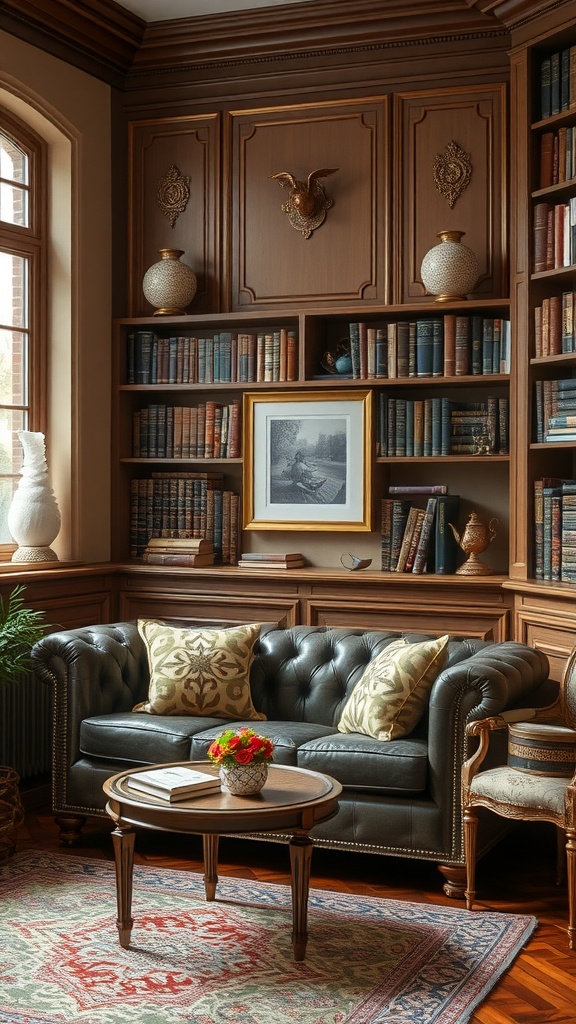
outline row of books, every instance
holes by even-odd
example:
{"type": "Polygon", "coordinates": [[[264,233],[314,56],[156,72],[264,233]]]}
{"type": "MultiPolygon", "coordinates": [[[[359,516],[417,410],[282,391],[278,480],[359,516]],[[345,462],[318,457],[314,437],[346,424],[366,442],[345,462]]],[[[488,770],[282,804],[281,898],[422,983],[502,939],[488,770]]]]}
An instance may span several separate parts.
{"type": "Polygon", "coordinates": [[[398,321],[379,326],[369,326],[363,322],[349,323],[350,348],[353,379],[421,377],[445,377],[510,373],[510,321],[499,318],[451,314],[446,314],[442,317],[424,318],[413,321],[398,321]]]}
{"type": "Polygon", "coordinates": [[[563,480],[555,478],[544,478],[534,481],[534,574],[536,579],[569,582],[576,582],[576,479],[563,480]]]}
{"type": "Polygon", "coordinates": [[[576,292],[568,290],[558,295],[552,295],[543,299],[541,306],[535,307],[534,312],[535,342],[535,356],[557,355],[576,351],[576,334],[575,301],[576,292]]]}
{"type": "Polygon", "coordinates": [[[535,382],[536,440],[542,442],[576,441],[576,378],[566,378],[550,380],[539,380],[535,382]]]}
{"type": "Polygon", "coordinates": [[[541,137],[540,144],[540,188],[544,189],[569,180],[576,177],[576,126],[562,127],[553,132],[544,132],[541,137]]]}
{"type": "Polygon", "coordinates": [[[424,457],[428,456],[509,454],[509,398],[491,396],[485,401],[465,403],[455,402],[445,397],[419,400],[389,397],[382,393],[379,397],[377,448],[377,455],[385,457],[424,457]]]}
{"type": "Polygon", "coordinates": [[[138,458],[172,458],[176,459],[205,458],[235,458],[240,456],[240,404],[236,402],[225,405],[209,400],[194,406],[169,406],[162,404],[152,404],[133,413],[133,433],[132,456],[138,458]]]}
{"type": "Polygon", "coordinates": [[[460,503],[460,496],[431,494],[417,503],[415,498],[383,498],[381,504],[381,567],[383,571],[421,574],[427,572],[450,574],[456,572],[458,555],[458,545],[448,523],[457,525],[460,503]]]}
{"type": "Polygon", "coordinates": [[[576,261],[576,195],[565,203],[551,204],[546,202],[536,203],[534,207],[534,272],[537,273],[572,266],[576,261]]]}
{"type": "Polygon", "coordinates": [[[142,330],[131,332],[128,337],[127,383],[148,385],[165,384],[296,381],[297,377],[298,353],[297,332],[291,329],[279,328],[256,333],[219,332],[200,338],[187,336],[159,337],[154,331],[142,330]]]}
{"type": "Polygon", "coordinates": [[[545,119],[564,111],[576,108],[576,46],[571,46],[552,53],[544,58],[540,64],[540,118],[545,119]]]}
{"type": "Polygon", "coordinates": [[[203,537],[213,545],[215,561],[225,564],[236,564],[238,557],[238,546],[240,526],[240,500],[237,493],[224,489],[222,474],[192,472],[154,472],[147,478],[139,478],[131,480],[130,507],[130,556],[135,559],[141,558],[151,538],[178,538],[203,537]]]}

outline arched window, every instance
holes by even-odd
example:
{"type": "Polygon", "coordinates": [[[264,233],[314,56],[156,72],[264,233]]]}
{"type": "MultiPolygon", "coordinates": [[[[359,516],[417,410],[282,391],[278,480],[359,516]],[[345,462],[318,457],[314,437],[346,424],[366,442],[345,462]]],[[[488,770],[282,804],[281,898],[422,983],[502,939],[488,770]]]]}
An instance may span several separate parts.
{"type": "Polygon", "coordinates": [[[7,514],[17,481],[22,459],[17,430],[45,430],[46,356],[46,203],[45,143],[31,129],[0,108],[0,560],[4,546],[12,543],[7,524],[7,514]]]}

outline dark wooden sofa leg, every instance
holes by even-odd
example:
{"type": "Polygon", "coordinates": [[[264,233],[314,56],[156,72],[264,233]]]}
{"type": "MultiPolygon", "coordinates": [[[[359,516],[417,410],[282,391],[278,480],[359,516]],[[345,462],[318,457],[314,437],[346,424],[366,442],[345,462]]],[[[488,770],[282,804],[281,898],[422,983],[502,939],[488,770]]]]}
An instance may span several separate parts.
{"type": "Polygon", "coordinates": [[[466,882],[466,870],[465,866],[446,865],[440,864],[438,866],[440,872],[445,876],[446,881],[442,889],[446,895],[451,898],[464,900],[465,896],[466,882]]]}
{"type": "Polygon", "coordinates": [[[55,821],[60,830],[60,840],[63,845],[68,846],[74,845],[80,838],[82,829],[87,820],[86,816],[70,814],[55,814],[55,821]]]}

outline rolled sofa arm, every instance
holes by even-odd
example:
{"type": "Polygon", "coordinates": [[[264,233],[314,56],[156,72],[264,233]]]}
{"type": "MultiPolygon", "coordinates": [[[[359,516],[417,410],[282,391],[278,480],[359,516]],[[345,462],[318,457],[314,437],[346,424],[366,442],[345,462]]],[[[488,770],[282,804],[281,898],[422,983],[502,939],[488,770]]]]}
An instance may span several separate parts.
{"type": "Polygon", "coordinates": [[[100,625],[59,632],[46,636],[31,648],[32,665],[37,678],[51,686],[54,718],[54,763],[62,770],[63,766],[72,764],[79,756],[80,723],[85,717],[131,710],[135,703],[145,698],[150,680],[146,652],[135,622],[123,622],[109,625],[100,625]]]}
{"type": "Polygon", "coordinates": [[[439,806],[447,806],[451,801],[460,804],[461,767],[469,752],[469,740],[465,733],[468,722],[499,716],[504,711],[518,707],[530,708],[549,705],[556,697],[558,685],[548,680],[549,664],[546,656],[539,651],[516,642],[510,641],[482,648],[465,660],[447,667],[436,680],[430,695],[428,728],[430,784],[431,794],[439,806]]]}

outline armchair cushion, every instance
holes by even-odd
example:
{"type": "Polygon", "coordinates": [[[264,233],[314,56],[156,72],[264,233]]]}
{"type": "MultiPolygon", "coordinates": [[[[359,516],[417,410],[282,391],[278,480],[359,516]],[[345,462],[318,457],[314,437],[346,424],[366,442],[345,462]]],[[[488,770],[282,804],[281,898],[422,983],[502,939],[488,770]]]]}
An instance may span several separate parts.
{"type": "Polygon", "coordinates": [[[132,711],[158,715],[187,715],[227,719],[263,720],[266,716],[255,709],[252,702],[250,687],[250,670],[254,645],[260,634],[260,624],[245,625],[229,628],[186,628],[173,626],[157,620],[139,620],[138,629],[146,646],[150,675],[148,699],[135,705],[132,711]]]}
{"type": "Polygon", "coordinates": [[[390,740],[405,736],[413,730],[424,712],[431,687],[447,662],[449,635],[437,639],[409,644],[402,640],[394,641],[368,664],[345,706],[337,729],[343,733],[359,733],[381,740],[390,740]]]}

